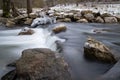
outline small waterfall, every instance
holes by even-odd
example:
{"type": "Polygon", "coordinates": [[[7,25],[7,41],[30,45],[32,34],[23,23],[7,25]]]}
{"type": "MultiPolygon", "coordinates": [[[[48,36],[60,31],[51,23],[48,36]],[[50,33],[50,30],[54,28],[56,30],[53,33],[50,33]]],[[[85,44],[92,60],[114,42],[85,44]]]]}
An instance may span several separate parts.
{"type": "Polygon", "coordinates": [[[6,67],[6,65],[10,63],[15,61],[16,60],[21,56],[21,52],[25,49],[32,48],[48,48],[54,51],[58,50],[57,49],[57,46],[55,42],[58,41],[62,41],[62,42],[66,40],[62,39],[61,39],[56,36],[52,35],[51,37],[51,32],[46,29],[39,28],[37,29],[32,29],[36,32],[32,35],[18,35],[18,33],[22,30],[20,29],[12,30],[8,30],[0,31],[0,56],[1,54],[0,59],[0,78],[7,72],[11,70],[10,68],[6,67]]]}
{"type": "Polygon", "coordinates": [[[31,23],[31,27],[35,27],[39,25],[49,24],[56,23],[56,18],[54,17],[50,17],[45,14],[45,12],[41,12],[39,15],[40,17],[33,20],[32,25],[31,23]]]}

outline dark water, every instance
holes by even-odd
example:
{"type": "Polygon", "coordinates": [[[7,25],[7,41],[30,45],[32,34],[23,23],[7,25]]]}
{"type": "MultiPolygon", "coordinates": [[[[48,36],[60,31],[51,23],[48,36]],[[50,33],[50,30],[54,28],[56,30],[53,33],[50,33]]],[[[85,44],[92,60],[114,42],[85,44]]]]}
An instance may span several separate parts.
{"type": "MultiPolygon", "coordinates": [[[[63,50],[61,54],[65,59],[66,61],[69,65],[72,76],[74,79],[75,80],[94,80],[95,78],[100,76],[106,73],[113,65],[111,64],[105,64],[97,62],[90,61],[84,58],[83,53],[83,47],[85,42],[87,38],[87,36],[92,36],[98,40],[101,41],[108,46],[109,46],[112,51],[117,58],[119,58],[120,54],[119,55],[120,49],[120,24],[88,24],[72,23],[62,23],[63,24],[65,24],[67,27],[67,31],[56,35],[60,37],[60,38],[64,38],[68,40],[66,42],[62,44],[63,50]],[[103,29],[105,30],[101,32],[103,33],[96,33],[92,32],[93,30],[94,29],[103,29]]],[[[5,65],[3,60],[7,60],[7,56],[8,57],[14,57],[13,60],[14,60],[20,57],[21,54],[13,54],[6,50],[8,48],[5,48],[10,46],[5,46],[7,47],[0,48],[1,53],[4,51],[4,52],[8,54],[1,54],[0,55],[0,68],[4,63],[4,67],[5,65]],[[5,56],[6,58],[4,58],[5,56]]],[[[60,23],[56,24],[48,25],[50,32],[53,27],[59,25],[60,23]]],[[[3,67],[6,72],[11,69],[3,67]]],[[[15,51],[20,48],[19,47],[14,49],[13,47],[11,48],[15,51]]],[[[46,27],[46,25],[43,26],[39,26],[42,27],[46,27]]],[[[0,71],[1,74],[0,75],[4,74],[0,71]]],[[[8,62],[12,62],[12,60],[8,62]]],[[[24,47],[26,46],[24,45],[23,45],[24,47]]]]}
{"type": "Polygon", "coordinates": [[[67,26],[68,30],[64,33],[62,33],[58,34],[59,37],[67,39],[67,41],[61,45],[63,45],[63,55],[65,59],[68,63],[69,64],[72,75],[74,78],[74,80],[93,80],[98,77],[106,73],[113,65],[111,64],[104,64],[96,62],[93,62],[85,59],[83,55],[83,47],[85,42],[87,38],[87,36],[91,36],[95,38],[100,41],[101,41],[105,44],[110,47],[111,51],[113,52],[115,56],[119,58],[120,56],[120,46],[118,44],[114,44],[120,42],[120,24],[87,24],[71,23],[65,23],[67,26]],[[101,33],[96,33],[92,32],[93,30],[94,29],[106,29],[101,33]]]}

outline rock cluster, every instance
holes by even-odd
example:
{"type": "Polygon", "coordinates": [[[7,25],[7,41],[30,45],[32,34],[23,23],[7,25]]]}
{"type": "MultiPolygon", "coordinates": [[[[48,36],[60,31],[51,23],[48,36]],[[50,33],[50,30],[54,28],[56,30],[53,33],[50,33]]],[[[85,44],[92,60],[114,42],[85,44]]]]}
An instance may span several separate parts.
{"type": "Polygon", "coordinates": [[[106,63],[115,63],[116,61],[115,57],[113,55],[108,47],[107,47],[102,43],[98,41],[91,37],[90,36],[84,46],[84,53],[85,57],[89,59],[94,60],[100,61],[106,63]]]}
{"type": "Polygon", "coordinates": [[[51,51],[50,49],[42,48],[36,48],[34,49],[29,49],[25,50],[22,52],[22,56],[16,63],[16,69],[10,72],[4,76],[3,76],[1,80],[72,80],[70,74],[68,70],[68,66],[64,61],[62,58],[58,57],[55,56],[55,52],[51,51]]]}
{"type": "Polygon", "coordinates": [[[86,23],[120,23],[120,16],[114,16],[108,13],[104,13],[102,14],[99,12],[94,12],[90,10],[86,10],[80,11],[76,10],[66,11],[62,12],[54,10],[47,10],[49,11],[45,11],[41,12],[41,11],[38,13],[33,13],[29,14],[29,17],[27,14],[23,14],[18,16],[14,18],[6,19],[2,18],[4,19],[0,19],[0,22],[4,22],[5,23],[7,27],[12,27],[19,24],[22,25],[20,24],[27,25],[32,25],[32,22],[34,22],[34,23],[39,25],[42,24],[52,23],[52,22],[54,23],[55,21],[55,24],[57,19],[57,22],[71,22],[86,23]],[[44,13],[46,14],[43,14],[48,16],[48,19],[41,17],[44,15],[38,15],[41,14],[44,13]],[[36,19],[38,20],[35,20],[36,19]],[[36,22],[38,23],[35,23],[36,22]]]}
{"type": "Polygon", "coordinates": [[[20,25],[18,24],[23,25],[31,25],[31,24],[33,20],[34,19],[38,17],[37,14],[33,13],[32,12],[29,16],[29,18],[27,14],[23,14],[18,16],[14,18],[7,19],[7,21],[5,23],[7,27],[14,27],[16,25],[20,25]]]}
{"type": "Polygon", "coordinates": [[[102,14],[99,12],[94,12],[90,10],[77,11],[76,9],[76,11],[74,10],[70,11],[68,11],[60,12],[54,11],[56,12],[52,13],[54,17],[55,15],[57,17],[57,21],[64,22],[75,22],[84,23],[82,22],[87,23],[119,23],[120,21],[120,17],[116,16],[114,16],[108,13],[104,13],[102,14]]]}

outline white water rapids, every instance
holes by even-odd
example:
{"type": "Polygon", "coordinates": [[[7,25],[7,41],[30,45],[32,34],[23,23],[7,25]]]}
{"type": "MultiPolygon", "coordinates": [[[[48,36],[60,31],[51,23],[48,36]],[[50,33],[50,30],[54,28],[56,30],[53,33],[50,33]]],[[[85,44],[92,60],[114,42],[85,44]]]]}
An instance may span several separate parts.
{"type": "Polygon", "coordinates": [[[46,29],[39,28],[37,29],[32,29],[36,32],[32,35],[18,35],[18,33],[22,30],[20,29],[12,30],[8,30],[0,31],[0,78],[7,72],[12,69],[9,69],[11,68],[6,67],[6,65],[20,58],[21,54],[21,53],[24,49],[33,48],[48,48],[54,51],[56,51],[57,47],[56,43],[55,42],[55,41],[60,40],[60,41],[64,41],[64,40],[57,37],[53,35],[54,36],[51,36],[51,32],[46,29]]]}

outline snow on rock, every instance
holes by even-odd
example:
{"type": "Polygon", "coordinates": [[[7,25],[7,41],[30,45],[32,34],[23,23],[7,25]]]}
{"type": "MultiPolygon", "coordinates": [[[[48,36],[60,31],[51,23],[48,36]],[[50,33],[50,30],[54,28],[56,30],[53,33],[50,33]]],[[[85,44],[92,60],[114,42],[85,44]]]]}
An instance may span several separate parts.
{"type": "Polygon", "coordinates": [[[39,14],[41,17],[34,19],[31,25],[33,27],[35,27],[39,25],[48,24],[56,23],[56,18],[55,17],[51,17],[47,16],[44,12],[42,12],[39,14]]]}
{"type": "Polygon", "coordinates": [[[90,36],[84,46],[84,56],[89,59],[94,60],[95,60],[105,63],[115,63],[116,61],[115,57],[114,56],[111,52],[110,49],[101,42],[98,41],[91,37],[90,36]]]}

